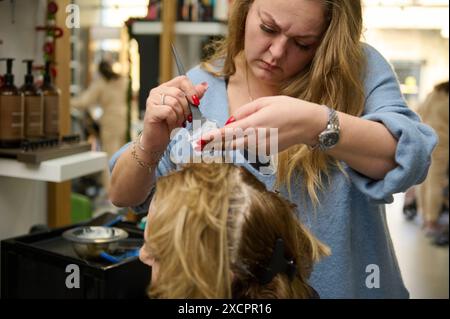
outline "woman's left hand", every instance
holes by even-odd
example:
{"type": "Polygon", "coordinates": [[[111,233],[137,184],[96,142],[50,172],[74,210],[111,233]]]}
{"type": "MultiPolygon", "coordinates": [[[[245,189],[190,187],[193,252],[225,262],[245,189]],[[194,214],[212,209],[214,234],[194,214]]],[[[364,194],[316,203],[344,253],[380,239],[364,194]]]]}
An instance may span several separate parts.
{"type": "MultiPolygon", "coordinates": [[[[258,99],[252,102],[242,106],[236,111],[232,115],[223,128],[209,132],[202,136],[200,143],[201,148],[211,142],[215,143],[225,140],[225,145],[229,148],[236,148],[239,142],[243,143],[247,141],[248,134],[255,134],[258,129],[266,129],[267,133],[271,127],[277,129],[278,153],[296,144],[304,144],[313,145],[319,142],[317,138],[320,132],[326,127],[327,119],[327,111],[325,107],[299,99],[286,96],[272,96],[258,99]],[[236,139],[239,130],[245,131],[244,137],[236,139]],[[233,143],[225,138],[231,135],[233,136],[233,143]]],[[[266,147],[268,148],[270,139],[266,137],[266,147]]]]}

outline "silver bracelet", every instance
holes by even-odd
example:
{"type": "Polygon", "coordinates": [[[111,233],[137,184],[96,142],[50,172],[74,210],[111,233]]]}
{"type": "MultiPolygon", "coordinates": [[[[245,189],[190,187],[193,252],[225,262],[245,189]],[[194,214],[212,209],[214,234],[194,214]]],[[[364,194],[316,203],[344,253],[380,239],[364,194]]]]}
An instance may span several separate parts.
{"type": "Polygon", "coordinates": [[[136,151],[135,147],[137,143],[133,143],[133,146],[131,154],[134,160],[143,168],[147,169],[149,173],[150,174],[151,174],[153,170],[152,169],[153,166],[152,163],[146,162],[140,159],[137,154],[136,151]]]}
{"type": "Polygon", "coordinates": [[[160,159],[164,153],[164,151],[161,151],[151,152],[145,149],[142,145],[142,133],[144,131],[142,131],[140,132],[139,132],[138,136],[134,142],[134,145],[137,145],[140,150],[151,157],[152,163],[158,163],[160,159]]]}

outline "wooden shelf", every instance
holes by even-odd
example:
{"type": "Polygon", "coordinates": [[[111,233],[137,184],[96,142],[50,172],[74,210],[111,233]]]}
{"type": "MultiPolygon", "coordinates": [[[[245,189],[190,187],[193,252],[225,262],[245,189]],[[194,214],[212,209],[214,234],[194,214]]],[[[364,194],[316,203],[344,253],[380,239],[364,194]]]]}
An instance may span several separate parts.
{"type": "Polygon", "coordinates": [[[85,152],[77,154],[41,162],[39,165],[26,164],[13,159],[0,158],[0,176],[3,176],[51,182],[63,182],[75,178],[97,172],[102,171],[107,168],[108,163],[107,158],[107,154],[103,152],[85,152]]]}
{"type": "Polygon", "coordinates": [[[132,23],[132,34],[135,35],[149,35],[153,34],[157,35],[161,34],[162,30],[162,23],[160,22],[148,21],[137,21],[132,23]]]}
{"type": "MultiPolygon", "coordinates": [[[[226,24],[218,22],[175,22],[175,35],[222,35],[226,34],[227,30],[226,24]]],[[[153,34],[157,35],[161,34],[163,29],[161,22],[153,21],[138,21],[133,23],[132,28],[132,33],[135,35],[149,35],[153,34]]]]}
{"type": "Polygon", "coordinates": [[[175,34],[178,35],[222,35],[226,34],[227,30],[227,26],[225,24],[217,22],[176,22],[175,25],[175,34]]]}

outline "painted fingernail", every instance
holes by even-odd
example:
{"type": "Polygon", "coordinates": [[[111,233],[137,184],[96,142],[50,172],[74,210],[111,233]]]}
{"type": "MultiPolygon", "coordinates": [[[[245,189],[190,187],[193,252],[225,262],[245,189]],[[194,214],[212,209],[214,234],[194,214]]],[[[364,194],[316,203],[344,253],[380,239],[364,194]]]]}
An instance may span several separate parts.
{"type": "Polygon", "coordinates": [[[200,105],[200,101],[197,95],[193,95],[192,98],[193,104],[198,107],[200,105]]]}
{"type": "Polygon", "coordinates": [[[198,139],[194,148],[197,151],[203,151],[204,148],[206,144],[206,141],[205,141],[201,139],[199,141],[198,139]]]}
{"type": "Polygon", "coordinates": [[[197,142],[197,143],[200,148],[200,149],[202,152],[204,148],[208,143],[208,141],[201,139],[197,142]]]}
{"type": "Polygon", "coordinates": [[[189,114],[187,117],[188,122],[190,122],[191,123],[193,119],[192,114],[189,114]]]}
{"type": "Polygon", "coordinates": [[[186,128],[186,123],[184,121],[182,124],[183,129],[184,128],[186,128]]]}
{"type": "Polygon", "coordinates": [[[225,124],[225,126],[232,123],[236,121],[237,120],[233,117],[235,116],[231,116],[227,121],[225,124]]]}

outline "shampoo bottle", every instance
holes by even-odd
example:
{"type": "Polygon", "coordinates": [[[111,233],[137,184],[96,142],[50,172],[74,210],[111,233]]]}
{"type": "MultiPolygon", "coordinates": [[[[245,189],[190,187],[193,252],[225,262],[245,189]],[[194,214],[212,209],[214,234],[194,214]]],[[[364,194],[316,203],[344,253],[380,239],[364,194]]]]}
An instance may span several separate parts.
{"type": "Polygon", "coordinates": [[[19,147],[24,137],[24,113],[23,100],[20,92],[14,84],[14,75],[12,74],[13,60],[12,58],[2,59],[7,61],[7,72],[4,77],[4,84],[0,89],[0,147],[5,148],[15,148],[19,147]]]}
{"type": "Polygon", "coordinates": [[[43,119],[43,96],[41,90],[37,88],[34,84],[34,78],[32,74],[32,64],[33,60],[25,60],[22,62],[27,63],[27,72],[25,76],[25,81],[24,85],[20,88],[20,92],[23,94],[24,104],[24,132],[25,138],[29,139],[36,138],[42,138],[44,134],[43,127],[44,126],[43,119]]]}
{"type": "Polygon", "coordinates": [[[41,88],[43,93],[44,101],[44,133],[46,137],[53,138],[59,138],[60,133],[59,126],[59,119],[60,113],[59,104],[60,92],[52,83],[50,68],[50,63],[51,62],[47,61],[45,67],[45,71],[43,84],[41,88]]]}

